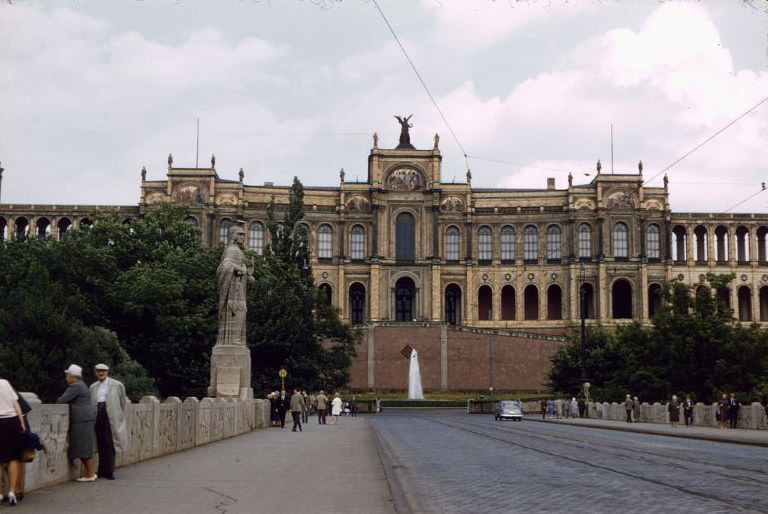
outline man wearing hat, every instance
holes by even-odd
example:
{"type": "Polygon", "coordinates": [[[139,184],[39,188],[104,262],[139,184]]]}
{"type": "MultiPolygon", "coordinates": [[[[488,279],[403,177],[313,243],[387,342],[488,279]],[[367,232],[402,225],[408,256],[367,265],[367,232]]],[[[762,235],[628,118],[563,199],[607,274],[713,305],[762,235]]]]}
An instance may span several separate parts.
{"type": "Polygon", "coordinates": [[[96,408],[96,416],[95,429],[99,459],[97,475],[114,481],[114,474],[116,449],[121,451],[125,448],[127,440],[127,430],[124,412],[127,401],[124,384],[109,377],[109,368],[106,364],[100,363],[93,368],[98,380],[90,386],[91,401],[96,408]]]}

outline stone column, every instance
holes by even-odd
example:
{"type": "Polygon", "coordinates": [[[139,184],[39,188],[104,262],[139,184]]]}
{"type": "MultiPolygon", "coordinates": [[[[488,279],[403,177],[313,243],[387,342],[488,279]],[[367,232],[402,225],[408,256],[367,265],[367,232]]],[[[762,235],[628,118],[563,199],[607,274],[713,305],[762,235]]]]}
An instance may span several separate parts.
{"type": "Polygon", "coordinates": [[[371,321],[381,321],[382,317],[381,310],[381,268],[377,261],[371,264],[370,271],[370,317],[371,321]]]}
{"type": "Polygon", "coordinates": [[[439,322],[442,318],[442,294],[441,271],[441,264],[432,264],[431,283],[431,321],[439,322]]]}
{"type": "Polygon", "coordinates": [[[372,204],[371,208],[372,212],[372,235],[371,260],[377,260],[379,252],[378,246],[379,244],[378,218],[379,204],[372,204]]]}

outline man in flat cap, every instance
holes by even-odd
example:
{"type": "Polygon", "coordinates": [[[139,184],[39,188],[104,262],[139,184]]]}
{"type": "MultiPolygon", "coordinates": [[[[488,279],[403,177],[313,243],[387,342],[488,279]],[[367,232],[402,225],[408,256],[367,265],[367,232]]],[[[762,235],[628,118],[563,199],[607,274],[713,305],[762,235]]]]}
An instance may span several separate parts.
{"type": "Polygon", "coordinates": [[[112,480],[114,479],[114,474],[116,450],[124,451],[127,440],[127,431],[124,411],[127,401],[124,384],[109,377],[109,367],[105,364],[100,363],[93,368],[98,380],[90,386],[91,399],[96,409],[96,416],[95,429],[99,459],[98,466],[98,476],[112,480]]]}

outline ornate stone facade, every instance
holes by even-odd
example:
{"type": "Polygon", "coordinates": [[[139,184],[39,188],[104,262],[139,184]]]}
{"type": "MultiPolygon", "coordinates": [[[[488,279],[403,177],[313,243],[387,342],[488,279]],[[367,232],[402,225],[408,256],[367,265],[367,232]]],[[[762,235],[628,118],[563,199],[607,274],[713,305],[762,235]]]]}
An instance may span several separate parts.
{"type": "MultiPolygon", "coordinates": [[[[580,317],[579,290],[584,285],[589,322],[616,325],[635,319],[647,323],[660,302],[655,293],[667,280],[678,279],[692,285],[700,283],[707,272],[736,273],[728,300],[741,321],[768,322],[768,263],[766,245],[768,214],[672,213],[668,200],[668,187],[645,187],[642,174],[598,174],[588,183],[557,189],[552,178],[544,189],[480,189],[467,184],[442,182],[440,149],[372,149],[368,156],[368,176],[366,182],[341,181],[338,187],[305,187],[306,225],[310,233],[314,278],[331,303],[339,307],[344,319],[353,323],[443,322],[449,325],[556,333],[580,317]]],[[[289,186],[244,185],[242,171],[238,181],[220,179],[213,164],[211,168],[175,168],[170,159],[166,180],[147,180],[142,172],[141,199],[138,206],[60,206],[0,204],[0,235],[6,239],[33,234],[57,237],[66,230],[89,224],[88,214],[94,209],[113,209],[125,214],[126,219],[142,215],[160,201],[184,202],[192,209],[188,221],[200,227],[205,244],[223,244],[231,222],[246,222],[246,247],[259,252],[268,241],[265,207],[273,196],[279,209],[287,207],[289,186]]]]}

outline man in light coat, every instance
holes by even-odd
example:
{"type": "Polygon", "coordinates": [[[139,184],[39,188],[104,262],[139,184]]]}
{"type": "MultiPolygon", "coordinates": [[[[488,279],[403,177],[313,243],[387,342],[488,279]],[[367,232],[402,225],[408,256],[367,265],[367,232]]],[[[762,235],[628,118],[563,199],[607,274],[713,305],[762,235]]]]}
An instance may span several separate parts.
{"type": "Polygon", "coordinates": [[[124,386],[121,382],[109,377],[109,367],[105,364],[98,364],[93,368],[98,380],[90,385],[91,400],[96,409],[96,418],[95,429],[99,459],[98,470],[98,476],[114,481],[114,474],[116,450],[124,451],[127,443],[127,430],[125,416],[125,407],[128,401],[126,395],[124,386]]]}

